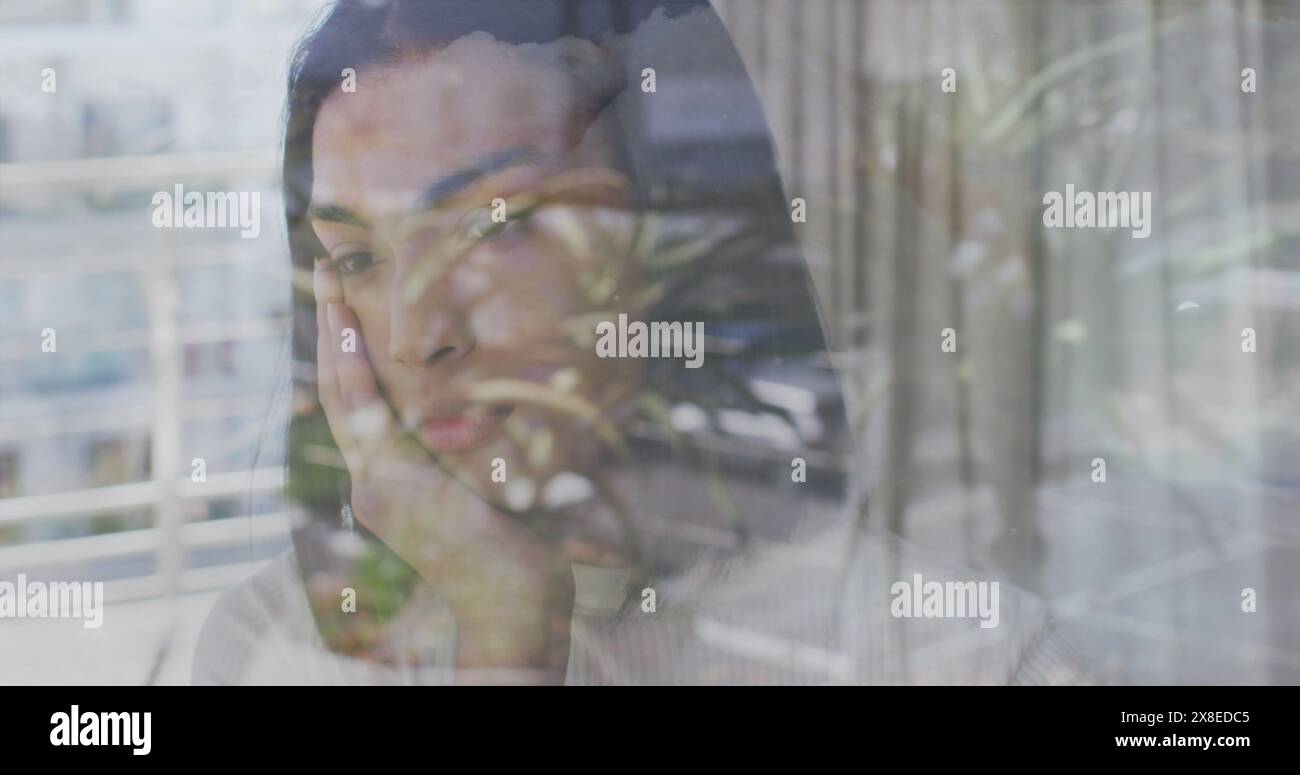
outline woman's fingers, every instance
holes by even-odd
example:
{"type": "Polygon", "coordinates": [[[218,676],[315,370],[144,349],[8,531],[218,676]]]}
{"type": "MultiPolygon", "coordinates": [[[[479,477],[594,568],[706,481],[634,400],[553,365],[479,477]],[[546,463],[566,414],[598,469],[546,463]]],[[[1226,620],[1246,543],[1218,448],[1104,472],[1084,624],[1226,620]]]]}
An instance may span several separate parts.
{"type": "Polygon", "coordinates": [[[373,372],[365,353],[364,343],[355,317],[345,305],[331,302],[327,306],[326,315],[335,351],[332,356],[338,385],[341,407],[345,413],[348,430],[368,461],[373,461],[377,452],[392,440],[394,429],[390,410],[379,394],[373,372]]]}
{"type": "Polygon", "coordinates": [[[314,271],[314,283],[317,302],[317,375],[319,396],[331,433],[349,471],[356,477],[364,475],[368,457],[355,432],[352,413],[341,387],[338,371],[338,362],[342,347],[340,335],[336,333],[337,325],[332,325],[330,309],[342,306],[342,290],[337,279],[324,261],[318,261],[314,271]]]}
{"type": "Polygon", "coordinates": [[[397,439],[397,429],[388,406],[380,394],[377,382],[367,356],[358,320],[349,308],[339,300],[325,303],[324,317],[328,331],[327,357],[319,359],[331,366],[334,383],[337,387],[336,414],[330,426],[343,425],[342,433],[350,440],[351,449],[343,451],[346,458],[355,451],[358,460],[349,459],[349,467],[359,476],[361,472],[354,464],[367,466],[376,462],[389,448],[397,439]]]}
{"type": "Polygon", "coordinates": [[[336,427],[345,413],[341,401],[337,372],[334,362],[334,345],[327,317],[327,308],[331,301],[330,279],[326,276],[329,271],[322,260],[317,260],[313,275],[316,303],[317,343],[316,350],[317,372],[317,386],[321,404],[325,411],[336,441],[341,449],[348,439],[340,434],[341,428],[336,427]]]}
{"type": "Polygon", "coordinates": [[[330,320],[331,329],[340,347],[336,363],[336,367],[340,392],[345,404],[354,412],[376,407],[383,410],[387,417],[387,408],[379,392],[376,380],[365,350],[364,341],[360,334],[360,326],[353,312],[345,305],[332,302],[327,310],[327,316],[330,320]],[[352,346],[343,347],[346,342],[352,346]]]}

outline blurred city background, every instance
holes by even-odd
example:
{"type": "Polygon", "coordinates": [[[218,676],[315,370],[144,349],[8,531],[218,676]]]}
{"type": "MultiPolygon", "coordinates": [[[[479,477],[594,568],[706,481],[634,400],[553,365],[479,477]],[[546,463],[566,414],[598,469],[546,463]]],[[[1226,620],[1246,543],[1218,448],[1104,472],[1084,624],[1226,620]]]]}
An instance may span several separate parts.
{"type": "MultiPolygon", "coordinates": [[[[760,91],[790,196],[806,199],[808,222],[799,226],[849,397],[857,448],[848,465],[845,505],[946,560],[1004,576],[1053,602],[1098,679],[1109,682],[1300,683],[1300,132],[1300,10],[1295,2],[904,2],[900,0],[715,0],[760,91]],[[1085,191],[1153,191],[1152,237],[1132,240],[1126,230],[1043,230],[1042,194],[1071,184],[1085,191]],[[955,329],[958,352],[941,352],[942,329],[955,329]],[[1242,589],[1257,591],[1257,613],[1242,613],[1242,589]],[[1242,329],[1256,331],[1255,352],[1242,351],[1242,329]],[[1106,482],[1093,482],[1094,458],[1106,460],[1106,482]],[[956,91],[942,90],[943,68],[954,68],[956,91]],[[1254,68],[1255,92],[1242,90],[1246,67],[1254,68]]],[[[105,580],[110,607],[100,631],[71,620],[0,620],[0,683],[188,683],[195,636],[215,597],[290,545],[279,498],[288,383],[288,266],[275,167],[289,48],[321,3],[312,1],[2,0],[0,13],[0,579],[105,580]],[[261,238],[241,239],[237,229],[153,229],[148,220],[153,192],[185,189],[261,191],[261,238]],[[41,352],[44,329],[57,331],[57,352],[41,352]],[[55,70],[56,91],[41,91],[44,69],[55,70]],[[190,477],[201,457],[207,481],[190,477]]],[[[688,90],[662,94],[663,116],[645,116],[659,142],[708,151],[710,124],[670,118],[702,113],[688,90]]],[[[773,475],[751,487],[792,497],[773,475]]]]}

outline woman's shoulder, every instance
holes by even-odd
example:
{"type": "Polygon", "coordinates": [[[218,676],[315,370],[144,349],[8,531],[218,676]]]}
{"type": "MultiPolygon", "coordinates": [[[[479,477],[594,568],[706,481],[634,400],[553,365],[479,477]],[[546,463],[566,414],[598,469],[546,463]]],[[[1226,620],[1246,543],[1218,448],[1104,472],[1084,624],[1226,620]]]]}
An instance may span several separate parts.
{"type": "MultiPolygon", "coordinates": [[[[205,685],[292,684],[319,685],[434,684],[449,683],[453,641],[444,637],[435,642],[419,641],[424,648],[424,660],[416,665],[389,665],[330,651],[320,636],[293,550],[280,555],[247,580],[221,593],[201,629],[192,668],[192,683],[205,685]]],[[[402,629],[398,636],[407,637],[402,629]]]]}
{"type": "Polygon", "coordinates": [[[844,622],[844,639],[860,653],[872,653],[876,658],[872,666],[884,670],[880,680],[912,683],[999,684],[1075,684],[1092,682],[1088,672],[1065,638],[1049,602],[997,572],[975,570],[963,564],[936,558],[933,554],[893,534],[877,533],[864,536],[845,583],[845,610],[859,612],[844,622]],[[879,648],[882,639],[896,648],[879,648]]]}
{"type": "Polygon", "coordinates": [[[259,652],[272,642],[310,642],[315,632],[307,599],[301,584],[293,551],[289,550],[272,559],[261,569],[246,580],[221,593],[200,630],[192,671],[192,679],[195,684],[230,684],[243,682],[250,666],[259,652]]]}
{"type": "Polygon", "coordinates": [[[714,645],[728,651],[762,641],[773,655],[784,654],[786,661],[806,663],[803,680],[860,683],[1088,683],[1087,672],[1061,636],[1050,607],[1043,599],[1001,578],[940,560],[895,535],[840,524],[784,545],[772,545],[731,570],[721,584],[709,585],[695,612],[710,625],[696,634],[713,635],[714,645]]]}

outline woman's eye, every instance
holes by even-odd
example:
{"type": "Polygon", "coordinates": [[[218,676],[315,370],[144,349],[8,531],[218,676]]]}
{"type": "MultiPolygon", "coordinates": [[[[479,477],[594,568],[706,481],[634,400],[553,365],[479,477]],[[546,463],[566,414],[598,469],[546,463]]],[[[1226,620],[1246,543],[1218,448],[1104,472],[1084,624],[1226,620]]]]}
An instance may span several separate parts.
{"type": "Polygon", "coordinates": [[[340,274],[345,276],[358,274],[370,268],[382,260],[369,251],[355,251],[342,256],[335,261],[335,267],[340,274]]]}

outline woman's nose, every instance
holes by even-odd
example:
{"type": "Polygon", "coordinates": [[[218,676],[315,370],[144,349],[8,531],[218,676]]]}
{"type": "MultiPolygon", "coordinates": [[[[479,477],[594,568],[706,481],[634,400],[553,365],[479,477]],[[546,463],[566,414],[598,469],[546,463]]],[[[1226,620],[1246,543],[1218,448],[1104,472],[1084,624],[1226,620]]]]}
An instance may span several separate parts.
{"type": "Polygon", "coordinates": [[[462,358],[474,350],[476,343],[466,312],[458,307],[454,299],[447,298],[447,294],[432,288],[418,299],[406,302],[400,293],[394,293],[389,336],[389,354],[392,359],[409,366],[428,366],[445,361],[462,358]]]}

